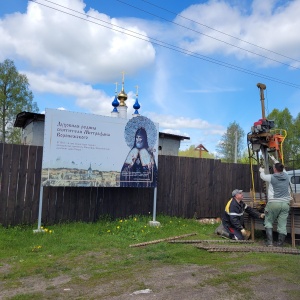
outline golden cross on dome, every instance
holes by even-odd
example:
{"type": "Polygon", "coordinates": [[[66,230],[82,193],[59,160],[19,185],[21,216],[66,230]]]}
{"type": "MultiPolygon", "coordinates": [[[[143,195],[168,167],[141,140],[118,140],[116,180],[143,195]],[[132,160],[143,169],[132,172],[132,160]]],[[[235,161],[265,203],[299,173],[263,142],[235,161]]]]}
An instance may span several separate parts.
{"type": "Polygon", "coordinates": [[[118,82],[115,82],[116,86],[115,94],[117,94],[118,86],[118,82]]]}
{"type": "Polygon", "coordinates": [[[125,73],[123,70],[122,75],[122,90],[124,90],[124,81],[125,77],[125,73]]]}

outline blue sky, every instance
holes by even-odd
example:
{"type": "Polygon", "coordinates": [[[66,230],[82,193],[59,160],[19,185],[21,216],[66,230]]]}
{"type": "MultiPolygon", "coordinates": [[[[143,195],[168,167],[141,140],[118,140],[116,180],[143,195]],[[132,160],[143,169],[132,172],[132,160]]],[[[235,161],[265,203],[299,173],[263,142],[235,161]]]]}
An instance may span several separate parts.
{"type": "Polygon", "coordinates": [[[0,62],[8,58],[14,61],[19,72],[26,74],[40,111],[44,112],[45,108],[62,108],[72,111],[110,116],[117,81],[120,92],[123,70],[125,74],[125,91],[128,95],[128,117],[132,115],[137,84],[140,113],[158,123],[160,131],[189,136],[190,140],[182,143],[181,150],[193,145],[203,144],[210,152],[214,152],[217,145],[230,123],[237,122],[247,134],[252,126],[262,115],[259,91],[256,85],[260,82],[266,84],[265,99],[266,115],[275,108],[282,110],[287,107],[294,117],[300,112],[300,36],[298,31],[300,27],[300,0],[293,1],[259,0],[204,1],[138,0],[111,0],[95,1],[67,0],[39,1],[11,0],[0,2],[0,62]]]}

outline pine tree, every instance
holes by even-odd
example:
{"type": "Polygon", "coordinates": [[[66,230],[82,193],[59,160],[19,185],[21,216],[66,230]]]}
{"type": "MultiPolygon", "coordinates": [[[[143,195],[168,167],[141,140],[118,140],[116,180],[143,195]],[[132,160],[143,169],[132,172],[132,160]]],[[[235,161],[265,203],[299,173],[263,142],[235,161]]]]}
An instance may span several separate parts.
{"type": "Polygon", "coordinates": [[[235,152],[237,155],[237,159],[241,158],[243,146],[244,130],[235,122],[229,124],[226,131],[221,138],[221,141],[216,148],[217,152],[218,152],[218,156],[220,156],[224,162],[233,163],[235,160],[235,152]],[[234,150],[236,149],[237,151],[234,150]]]}

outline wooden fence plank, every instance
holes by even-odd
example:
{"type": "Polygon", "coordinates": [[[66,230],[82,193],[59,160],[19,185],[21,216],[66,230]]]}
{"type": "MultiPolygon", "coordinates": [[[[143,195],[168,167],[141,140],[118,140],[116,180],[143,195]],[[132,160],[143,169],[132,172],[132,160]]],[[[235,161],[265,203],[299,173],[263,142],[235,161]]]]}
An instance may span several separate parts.
{"type": "Polygon", "coordinates": [[[26,187],[25,188],[26,191],[24,199],[24,206],[23,223],[27,224],[31,224],[35,222],[36,222],[36,218],[33,218],[33,207],[35,204],[38,198],[34,191],[35,191],[35,187],[36,181],[35,183],[36,165],[37,147],[35,146],[29,146],[28,154],[27,175],[26,187]]]}
{"type": "Polygon", "coordinates": [[[70,209],[72,198],[71,196],[72,192],[72,188],[70,187],[64,187],[63,192],[63,196],[62,194],[63,199],[62,206],[61,218],[60,220],[61,222],[65,222],[70,220],[70,209]]]}
{"type": "Polygon", "coordinates": [[[55,214],[55,218],[53,220],[54,223],[59,223],[61,222],[63,218],[64,206],[65,191],[65,187],[59,187],[59,188],[55,190],[57,191],[56,196],[55,214]]]}
{"type": "Polygon", "coordinates": [[[7,214],[8,224],[14,224],[16,223],[15,218],[15,211],[19,204],[18,202],[20,201],[17,197],[18,177],[20,158],[20,146],[18,145],[12,145],[11,157],[10,172],[9,186],[8,197],[7,214]]]}
{"type": "Polygon", "coordinates": [[[34,146],[30,146],[30,147],[34,147],[37,148],[32,150],[34,151],[35,149],[35,153],[34,174],[34,178],[33,176],[34,185],[32,191],[32,201],[31,205],[32,209],[31,218],[31,222],[35,222],[38,219],[39,203],[41,183],[41,167],[42,163],[43,147],[39,146],[38,147],[34,146]]]}
{"type": "Polygon", "coordinates": [[[13,145],[9,144],[4,144],[4,149],[2,159],[2,173],[0,203],[0,224],[1,224],[5,226],[12,224],[13,220],[8,220],[7,217],[8,211],[8,207],[9,187],[10,183],[11,161],[11,154],[13,145]]]}
{"type": "Polygon", "coordinates": [[[57,202],[62,200],[57,200],[57,195],[60,190],[64,188],[62,187],[49,187],[48,202],[47,219],[47,223],[51,224],[55,224],[56,222],[56,213],[57,209],[56,208],[58,204],[57,202]]]}
{"type": "MultiPolygon", "coordinates": [[[[0,143],[0,196],[1,194],[2,188],[1,190],[2,184],[1,186],[2,181],[3,165],[3,158],[4,148],[4,144],[2,143],[0,143]]],[[[0,209],[1,207],[1,202],[0,204],[0,209]]]]}
{"type": "Polygon", "coordinates": [[[21,146],[20,149],[19,165],[18,176],[18,181],[17,192],[16,190],[17,195],[18,203],[15,208],[15,213],[14,224],[22,224],[23,222],[23,217],[25,200],[24,197],[26,193],[27,171],[28,155],[28,151],[29,147],[27,146],[21,146]]]}

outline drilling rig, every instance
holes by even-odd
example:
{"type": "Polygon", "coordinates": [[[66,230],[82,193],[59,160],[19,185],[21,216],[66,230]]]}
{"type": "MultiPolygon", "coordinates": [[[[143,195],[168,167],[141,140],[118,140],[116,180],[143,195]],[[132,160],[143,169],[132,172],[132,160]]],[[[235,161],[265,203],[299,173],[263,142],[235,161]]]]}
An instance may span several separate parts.
{"type": "Polygon", "coordinates": [[[260,91],[260,95],[262,114],[262,118],[255,122],[251,128],[251,132],[247,133],[247,141],[251,172],[251,177],[252,185],[251,189],[253,196],[254,203],[259,211],[263,211],[267,201],[267,193],[268,187],[264,181],[256,192],[254,173],[258,177],[256,182],[259,182],[259,172],[258,170],[260,166],[264,168],[266,173],[272,172],[272,168],[269,167],[273,157],[284,165],[283,143],[287,135],[286,129],[275,129],[274,121],[266,119],[265,113],[264,96],[264,90],[266,89],[266,85],[258,82],[257,86],[260,91]],[[256,193],[259,192],[259,199],[256,199],[256,193]],[[257,172],[254,172],[254,168],[257,168],[257,172]]]}

